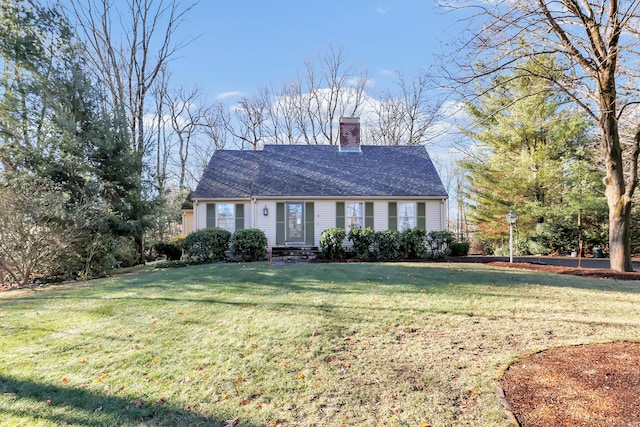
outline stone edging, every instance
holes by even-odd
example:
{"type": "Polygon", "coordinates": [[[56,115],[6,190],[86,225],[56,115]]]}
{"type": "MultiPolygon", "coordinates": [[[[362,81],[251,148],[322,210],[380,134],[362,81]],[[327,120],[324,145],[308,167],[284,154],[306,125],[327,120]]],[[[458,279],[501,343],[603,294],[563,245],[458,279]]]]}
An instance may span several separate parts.
{"type": "Polygon", "coordinates": [[[508,422],[515,427],[521,427],[521,425],[514,414],[511,406],[507,400],[503,389],[499,383],[495,383],[494,388],[495,392],[499,400],[503,406],[503,409],[508,422]]]}

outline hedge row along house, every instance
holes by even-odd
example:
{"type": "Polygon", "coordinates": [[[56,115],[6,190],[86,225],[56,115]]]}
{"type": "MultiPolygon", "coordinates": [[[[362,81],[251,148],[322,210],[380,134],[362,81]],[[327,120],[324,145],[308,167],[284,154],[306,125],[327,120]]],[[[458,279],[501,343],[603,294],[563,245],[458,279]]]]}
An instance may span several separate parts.
{"type": "Polygon", "coordinates": [[[266,145],[260,151],[219,150],[214,153],[200,181],[192,194],[193,208],[193,230],[209,227],[219,227],[233,232],[243,228],[258,228],[265,232],[270,248],[281,246],[319,246],[321,232],[330,228],[339,227],[349,232],[354,227],[371,227],[376,231],[421,228],[429,231],[446,229],[446,200],[448,195],[424,146],[370,146],[361,144],[359,118],[340,118],[340,145],[266,145]]]}

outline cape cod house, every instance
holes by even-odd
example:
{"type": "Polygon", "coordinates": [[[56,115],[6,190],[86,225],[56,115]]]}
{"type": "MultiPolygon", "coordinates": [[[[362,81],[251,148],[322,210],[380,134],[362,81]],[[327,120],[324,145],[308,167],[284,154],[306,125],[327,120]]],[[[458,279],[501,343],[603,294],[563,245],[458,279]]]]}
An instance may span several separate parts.
{"type": "Polygon", "coordinates": [[[430,231],[446,229],[446,200],[448,196],[424,146],[369,146],[361,144],[359,119],[343,117],[340,121],[340,145],[267,145],[260,151],[218,150],[213,154],[201,180],[192,194],[193,206],[193,228],[218,227],[233,231],[243,228],[259,228],[265,232],[269,246],[319,246],[320,236],[324,230],[334,227],[344,228],[347,232],[354,227],[367,226],[377,230],[400,230],[418,227],[430,231]]]}

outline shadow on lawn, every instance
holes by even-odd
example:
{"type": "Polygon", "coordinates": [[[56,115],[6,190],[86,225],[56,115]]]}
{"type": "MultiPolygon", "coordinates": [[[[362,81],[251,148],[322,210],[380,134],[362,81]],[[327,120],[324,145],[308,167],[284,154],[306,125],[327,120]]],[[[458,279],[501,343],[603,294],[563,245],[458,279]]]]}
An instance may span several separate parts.
{"type": "MultiPolygon", "coordinates": [[[[227,421],[235,417],[229,415],[205,416],[196,412],[175,407],[165,401],[151,402],[134,398],[128,398],[106,395],[80,388],[56,386],[11,378],[0,375],[0,410],[5,416],[24,417],[37,420],[42,420],[61,425],[73,425],[86,426],[107,425],[130,426],[135,425],[158,426],[223,426],[232,425],[227,421]]],[[[253,427],[258,426],[240,419],[242,426],[253,427]]]]}
{"type": "MultiPolygon", "coordinates": [[[[150,298],[143,295],[142,299],[162,299],[165,290],[180,290],[185,296],[177,299],[187,301],[191,293],[199,293],[204,290],[213,290],[217,287],[229,291],[255,295],[270,295],[275,291],[295,293],[309,291],[331,294],[357,294],[370,292],[367,283],[388,287],[402,286],[403,291],[438,293],[450,291],[447,285],[488,285],[516,287],[521,286],[539,285],[556,287],[640,293],[639,281],[623,281],[608,279],[598,279],[538,272],[530,270],[507,269],[471,263],[442,263],[425,261],[413,263],[334,263],[271,265],[266,263],[201,265],[176,269],[162,269],[129,276],[119,276],[102,280],[105,285],[94,290],[90,282],[49,285],[63,290],[82,286],[87,290],[81,299],[104,298],[104,291],[129,291],[133,289],[157,290],[157,294],[150,298]],[[354,277],[362,285],[354,287],[354,277]]],[[[52,298],[64,298],[63,292],[48,296],[52,298]]],[[[199,302],[207,301],[198,296],[195,300],[199,302]]],[[[211,299],[211,303],[228,302],[211,299]]],[[[22,299],[28,300],[31,296],[25,295],[22,299]]],[[[33,296],[43,297],[36,291],[33,296]]],[[[78,298],[74,293],[70,298],[78,298]]],[[[140,298],[134,294],[131,298],[140,298]]]]}

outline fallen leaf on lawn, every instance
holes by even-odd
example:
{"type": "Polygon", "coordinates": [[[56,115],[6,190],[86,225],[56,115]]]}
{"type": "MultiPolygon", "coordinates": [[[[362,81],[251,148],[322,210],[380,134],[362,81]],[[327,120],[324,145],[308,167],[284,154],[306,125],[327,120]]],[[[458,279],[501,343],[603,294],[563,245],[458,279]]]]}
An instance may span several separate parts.
{"type": "Polygon", "coordinates": [[[305,375],[304,373],[300,373],[298,377],[301,379],[305,379],[305,375]]]}
{"type": "Polygon", "coordinates": [[[421,424],[420,422],[420,427],[430,427],[430,424],[426,422],[422,422],[421,424]]]}
{"type": "Polygon", "coordinates": [[[143,406],[141,400],[137,399],[139,400],[133,400],[129,403],[131,404],[137,408],[141,408],[143,406]]]}
{"type": "Polygon", "coordinates": [[[52,404],[52,400],[50,399],[48,399],[44,402],[49,406],[53,405],[52,404]]]}
{"type": "Polygon", "coordinates": [[[243,398],[240,403],[242,405],[247,405],[250,401],[248,399],[244,398],[243,398]]]}
{"type": "Polygon", "coordinates": [[[102,411],[104,409],[101,407],[99,407],[95,409],[95,410],[93,411],[97,413],[102,411]]]}
{"type": "Polygon", "coordinates": [[[157,400],[156,404],[159,405],[164,405],[166,402],[164,398],[161,398],[157,400]]]}
{"type": "Polygon", "coordinates": [[[69,381],[67,377],[63,377],[62,380],[63,383],[68,383],[68,381],[69,381]]]}
{"type": "Polygon", "coordinates": [[[227,420],[225,422],[225,427],[235,427],[238,423],[239,418],[235,418],[237,419],[227,420]]]}

